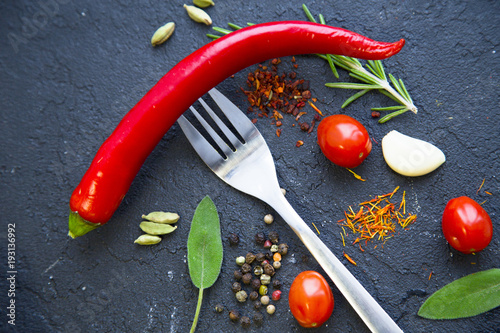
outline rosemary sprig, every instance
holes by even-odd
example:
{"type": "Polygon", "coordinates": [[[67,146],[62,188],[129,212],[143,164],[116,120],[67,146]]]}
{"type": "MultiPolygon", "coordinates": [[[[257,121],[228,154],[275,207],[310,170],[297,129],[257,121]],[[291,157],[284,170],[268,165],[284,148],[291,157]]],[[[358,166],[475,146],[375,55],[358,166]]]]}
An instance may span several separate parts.
{"type": "MultiPolygon", "coordinates": [[[[331,83],[326,83],[326,87],[345,89],[354,89],[359,91],[350,97],[343,103],[342,108],[344,108],[368,92],[375,90],[387,96],[399,104],[394,106],[384,107],[375,107],[370,109],[373,111],[392,111],[379,119],[378,123],[384,123],[393,118],[408,111],[410,111],[416,114],[418,110],[410,96],[402,80],[397,80],[392,74],[386,75],[384,68],[380,60],[368,60],[364,66],[358,59],[346,56],[327,54],[317,54],[320,58],[325,59],[328,63],[334,76],[338,79],[339,75],[337,70],[337,66],[349,72],[349,76],[364,83],[341,82],[331,83]]],[[[223,35],[227,35],[233,31],[241,29],[242,27],[232,23],[227,23],[231,30],[213,26],[213,30],[223,35]]],[[[305,4],[302,7],[308,19],[312,22],[318,23],[305,4]]],[[[325,20],[322,14],[318,14],[318,19],[320,24],[325,24],[325,20]]],[[[210,39],[216,39],[222,36],[211,34],[207,34],[210,39]]],[[[248,27],[254,23],[247,23],[248,27]]]]}

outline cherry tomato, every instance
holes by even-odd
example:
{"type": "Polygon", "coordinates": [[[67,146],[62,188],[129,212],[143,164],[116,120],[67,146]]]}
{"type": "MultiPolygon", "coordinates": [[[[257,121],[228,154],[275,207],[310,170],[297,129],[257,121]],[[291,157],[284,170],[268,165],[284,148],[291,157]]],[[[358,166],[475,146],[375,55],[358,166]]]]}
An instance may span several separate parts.
{"type": "Polygon", "coordinates": [[[348,168],[353,168],[361,164],[371,151],[372,143],[365,127],[355,119],[346,115],[331,115],[323,119],[320,123],[317,130],[318,139],[318,143],[324,155],[335,164],[348,168]]]}
{"type": "Polygon", "coordinates": [[[483,250],[490,242],[492,238],[493,229],[491,219],[487,212],[474,200],[466,196],[462,196],[450,200],[445,207],[442,220],[442,227],[444,235],[446,239],[452,247],[459,251],[467,254],[483,250]]]}
{"type": "Polygon", "coordinates": [[[297,276],[291,285],[288,297],[290,309],[293,315],[301,326],[308,328],[321,326],[331,316],[334,306],[334,300],[332,292],[327,282],[322,275],[315,271],[304,271],[297,276]]]}

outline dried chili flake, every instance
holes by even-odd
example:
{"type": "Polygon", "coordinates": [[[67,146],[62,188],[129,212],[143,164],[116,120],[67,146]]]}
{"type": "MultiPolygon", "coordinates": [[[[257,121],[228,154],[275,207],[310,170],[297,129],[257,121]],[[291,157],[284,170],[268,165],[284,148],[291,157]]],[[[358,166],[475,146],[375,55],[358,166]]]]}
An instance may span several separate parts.
{"type": "Polygon", "coordinates": [[[296,143],[296,147],[299,147],[303,145],[305,143],[301,140],[298,140],[296,143]]]}

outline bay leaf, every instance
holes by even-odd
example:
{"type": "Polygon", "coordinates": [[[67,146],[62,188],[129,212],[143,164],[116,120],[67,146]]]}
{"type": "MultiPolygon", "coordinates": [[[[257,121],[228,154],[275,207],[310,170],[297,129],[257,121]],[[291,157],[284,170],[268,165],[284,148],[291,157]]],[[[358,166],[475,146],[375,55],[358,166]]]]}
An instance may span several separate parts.
{"type": "Polygon", "coordinates": [[[444,286],[429,297],[420,308],[418,312],[419,316],[429,319],[456,319],[474,316],[483,313],[500,306],[500,268],[491,269],[471,274],[456,280],[444,286]]]}
{"type": "Polygon", "coordinates": [[[194,214],[187,243],[189,274],[194,285],[201,289],[207,288],[213,285],[218,277],[222,266],[223,250],[221,235],[219,217],[215,205],[208,195],[199,204],[194,214]]]}

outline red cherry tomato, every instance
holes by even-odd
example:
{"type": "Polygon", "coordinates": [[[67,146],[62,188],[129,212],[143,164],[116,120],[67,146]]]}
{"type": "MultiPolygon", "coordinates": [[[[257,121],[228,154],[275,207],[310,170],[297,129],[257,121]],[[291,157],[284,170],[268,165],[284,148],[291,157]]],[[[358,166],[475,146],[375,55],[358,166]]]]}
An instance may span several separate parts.
{"type": "Polygon", "coordinates": [[[444,235],[446,239],[452,247],[459,251],[467,254],[483,250],[490,242],[492,238],[493,229],[491,219],[487,212],[474,200],[466,196],[462,196],[450,200],[445,207],[442,220],[442,227],[444,235]]]}
{"type": "Polygon", "coordinates": [[[334,300],[332,292],[327,282],[322,275],[314,271],[304,271],[297,276],[291,285],[288,298],[291,312],[301,326],[308,328],[321,326],[331,316],[334,306],[334,300]]]}
{"type": "Polygon", "coordinates": [[[355,119],[346,115],[332,115],[323,119],[320,123],[317,130],[318,139],[318,143],[324,155],[335,164],[344,167],[353,168],[361,164],[371,151],[372,143],[365,127],[355,119]]]}

